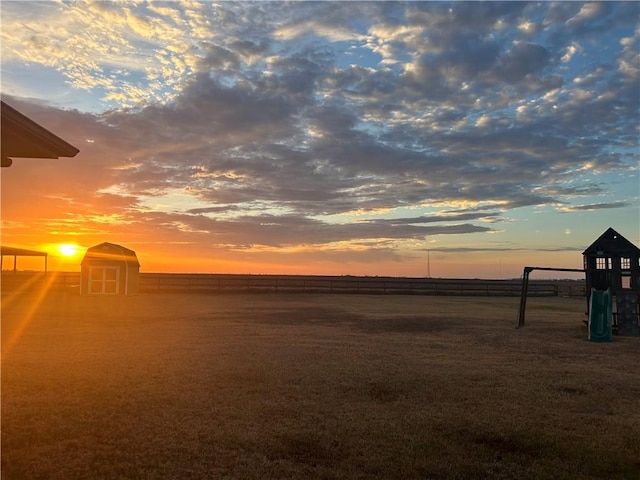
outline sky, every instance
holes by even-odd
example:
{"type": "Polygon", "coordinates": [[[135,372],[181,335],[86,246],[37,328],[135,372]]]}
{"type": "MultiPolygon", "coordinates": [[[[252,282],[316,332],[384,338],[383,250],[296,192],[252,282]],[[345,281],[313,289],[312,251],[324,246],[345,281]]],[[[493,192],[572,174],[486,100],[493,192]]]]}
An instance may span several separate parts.
{"type": "Polygon", "coordinates": [[[111,241],[136,251],[143,272],[183,272],[485,278],[518,278],[524,266],[582,268],[582,252],[609,227],[640,246],[640,2],[632,2],[144,2],[28,2],[1,1],[1,99],[81,150],[76,157],[53,160],[19,159],[0,172],[2,245],[50,251],[50,268],[77,272],[86,247],[111,241]],[[76,245],[76,255],[59,255],[60,244],[76,245]]]}

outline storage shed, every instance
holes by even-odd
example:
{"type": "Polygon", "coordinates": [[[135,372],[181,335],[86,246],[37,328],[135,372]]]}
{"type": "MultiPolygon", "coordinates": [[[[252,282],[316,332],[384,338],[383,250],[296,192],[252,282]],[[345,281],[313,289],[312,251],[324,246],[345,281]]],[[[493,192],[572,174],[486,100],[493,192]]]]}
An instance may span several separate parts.
{"type": "Polygon", "coordinates": [[[88,249],[81,263],[81,272],[80,293],[88,295],[130,295],[137,294],[139,290],[139,271],[140,265],[134,251],[119,245],[105,242],[88,249]]]}

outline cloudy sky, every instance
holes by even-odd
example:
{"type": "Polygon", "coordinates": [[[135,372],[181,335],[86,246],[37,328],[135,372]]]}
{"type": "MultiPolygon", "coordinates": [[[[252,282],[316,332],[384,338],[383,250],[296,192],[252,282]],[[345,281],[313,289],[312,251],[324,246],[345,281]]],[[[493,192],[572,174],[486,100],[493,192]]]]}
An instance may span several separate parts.
{"type": "MultiPolygon", "coordinates": [[[[2,244],[54,251],[58,243],[74,243],[83,248],[107,241],[135,249],[145,271],[287,273],[507,278],[520,276],[524,265],[582,268],[581,252],[610,226],[634,243],[640,244],[639,114],[640,100],[640,2],[517,2],[264,2],[1,2],[1,88],[3,100],[80,149],[76,158],[53,160],[18,159],[2,172],[2,244]]],[[[64,269],[79,270],[79,258],[70,259],[64,269]]]]}

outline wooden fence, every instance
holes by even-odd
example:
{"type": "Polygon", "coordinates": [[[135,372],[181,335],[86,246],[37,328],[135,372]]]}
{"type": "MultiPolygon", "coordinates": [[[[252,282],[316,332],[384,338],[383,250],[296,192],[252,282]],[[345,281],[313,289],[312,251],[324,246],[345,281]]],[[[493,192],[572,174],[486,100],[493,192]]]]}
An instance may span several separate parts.
{"type": "MultiPolygon", "coordinates": [[[[521,280],[503,280],[379,277],[266,275],[200,274],[182,274],[142,273],[140,277],[140,292],[193,292],[222,293],[246,292],[283,293],[332,293],[476,296],[521,296],[521,280]]],[[[48,288],[75,292],[79,292],[80,272],[58,272],[40,273],[18,272],[2,274],[2,290],[9,291],[31,285],[48,284],[48,288]]],[[[559,281],[539,280],[529,282],[529,296],[585,296],[585,286],[583,281],[559,281]]]]}

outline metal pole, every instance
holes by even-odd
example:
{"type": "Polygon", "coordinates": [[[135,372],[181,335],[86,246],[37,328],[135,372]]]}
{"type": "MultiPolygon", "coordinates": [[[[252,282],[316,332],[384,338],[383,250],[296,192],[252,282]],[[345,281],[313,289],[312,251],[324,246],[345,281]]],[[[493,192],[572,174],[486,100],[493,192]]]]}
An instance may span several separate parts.
{"type": "Polygon", "coordinates": [[[522,283],[522,289],[519,312],[517,328],[524,326],[525,322],[525,312],[528,289],[529,274],[534,270],[553,271],[578,272],[585,273],[591,269],[554,268],[552,267],[532,267],[528,266],[524,268],[522,283]]]}
{"type": "Polygon", "coordinates": [[[528,288],[529,274],[533,269],[530,267],[525,267],[523,272],[522,287],[520,303],[518,322],[516,328],[524,327],[525,322],[525,313],[527,296],[528,288]]]}

